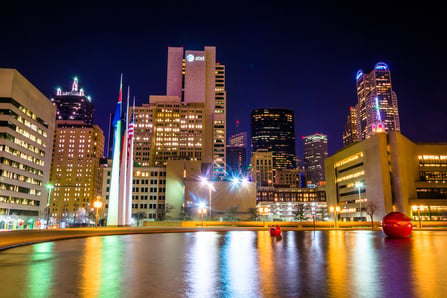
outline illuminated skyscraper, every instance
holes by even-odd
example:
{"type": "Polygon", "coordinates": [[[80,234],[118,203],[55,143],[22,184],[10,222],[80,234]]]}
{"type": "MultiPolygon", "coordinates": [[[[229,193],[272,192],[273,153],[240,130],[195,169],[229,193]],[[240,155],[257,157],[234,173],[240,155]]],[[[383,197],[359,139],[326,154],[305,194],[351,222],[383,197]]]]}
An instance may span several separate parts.
{"type": "Polygon", "coordinates": [[[19,228],[19,219],[23,220],[22,225],[32,228],[39,216],[45,218],[49,190],[45,187],[49,183],[51,159],[51,152],[53,144],[56,110],[47,97],[43,94],[15,69],[0,69],[0,229],[10,226],[14,228],[19,228]]]}
{"type": "Polygon", "coordinates": [[[358,140],[357,129],[357,113],[356,108],[352,107],[350,107],[350,112],[346,120],[344,133],[343,134],[343,144],[346,145],[352,144],[358,140]]]}
{"type": "Polygon", "coordinates": [[[186,51],[181,47],[168,47],[168,54],[167,83],[167,96],[177,96],[184,105],[193,104],[203,104],[204,113],[202,119],[203,139],[201,159],[203,163],[212,165],[214,176],[225,176],[225,170],[226,128],[226,101],[225,78],[225,66],[216,62],[216,47],[205,47],[203,51],[186,51]]]}
{"type": "Polygon", "coordinates": [[[295,137],[294,120],[294,112],[288,109],[266,108],[262,109],[256,109],[251,112],[251,140],[252,152],[255,152],[260,149],[265,149],[273,153],[273,169],[287,168],[291,169],[296,167],[295,137]]]}
{"type": "Polygon", "coordinates": [[[99,126],[95,125],[88,126],[82,121],[72,121],[56,121],[57,126],[55,133],[52,167],[50,180],[54,187],[51,196],[51,215],[58,223],[62,222],[78,224],[86,223],[88,213],[93,209],[93,203],[101,193],[102,179],[102,167],[99,160],[103,157],[104,149],[104,136],[103,132],[99,126]]]}
{"type": "Polygon", "coordinates": [[[84,121],[88,125],[92,125],[94,117],[94,107],[92,102],[90,96],[87,96],[82,88],[79,88],[78,80],[76,76],[73,81],[71,91],[63,92],[59,87],[56,93],[51,100],[57,108],[57,116],[56,120],[79,120],[84,121]]]}
{"type": "Polygon", "coordinates": [[[102,169],[100,165],[100,160],[104,155],[104,134],[100,127],[92,124],[94,116],[94,108],[89,97],[85,95],[84,91],[78,87],[78,81],[75,77],[71,92],[62,92],[59,88],[52,100],[57,109],[57,119],[56,123],[50,181],[54,186],[50,200],[50,216],[58,223],[62,222],[70,224],[87,224],[88,214],[93,208],[93,203],[101,193],[102,179],[102,169]]]}
{"type": "Polygon", "coordinates": [[[304,163],[306,174],[306,179],[308,184],[317,185],[321,184],[319,183],[325,180],[325,173],[324,160],[328,157],[327,135],[318,133],[303,137],[304,143],[304,163]]]}
{"type": "Polygon", "coordinates": [[[168,160],[202,160],[203,132],[204,105],[200,103],[191,103],[186,105],[182,104],[177,96],[150,96],[150,104],[144,104],[140,107],[135,107],[135,121],[134,130],[135,134],[134,151],[134,159],[140,166],[149,167],[165,167],[168,160]]]}
{"type": "MultiPolygon", "coordinates": [[[[354,142],[368,138],[376,133],[383,132],[387,133],[393,131],[400,131],[400,123],[398,110],[397,97],[392,88],[390,71],[388,65],[379,61],[371,72],[365,74],[362,70],[358,70],[356,77],[356,86],[358,101],[356,108],[356,112],[357,124],[356,122],[357,138],[354,142]]],[[[349,131],[345,131],[344,135],[349,135],[349,131]]],[[[345,146],[350,142],[344,142],[345,146]]]]}

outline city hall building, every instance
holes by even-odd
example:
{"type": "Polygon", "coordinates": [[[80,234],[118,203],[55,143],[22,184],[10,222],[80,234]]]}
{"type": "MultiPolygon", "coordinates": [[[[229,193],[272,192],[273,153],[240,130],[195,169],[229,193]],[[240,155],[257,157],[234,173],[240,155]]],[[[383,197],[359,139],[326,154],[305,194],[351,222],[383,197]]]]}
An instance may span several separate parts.
{"type": "Polygon", "coordinates": [[[397,131],[387,133],[378,133],[366,139],[348,146],[326,159],[325,163],[326,179],[326,191],[328,206],[339,206],[338,219],[345,221],[369,220],[367,213],[367,206],[373,202],[377,207],[374,216],[374,221],[380,221],[384,215],[392,211],[400,211],[415,219],[419,219],[419,214],[422,220],[447,220],[447,143],[416,143],[410,140],[397,131]]]}

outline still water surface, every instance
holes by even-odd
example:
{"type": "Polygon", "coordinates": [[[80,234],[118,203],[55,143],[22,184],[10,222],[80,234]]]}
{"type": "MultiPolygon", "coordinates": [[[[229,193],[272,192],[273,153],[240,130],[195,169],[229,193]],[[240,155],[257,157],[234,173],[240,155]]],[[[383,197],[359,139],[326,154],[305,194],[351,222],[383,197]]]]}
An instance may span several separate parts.
{"type": "Polygon", "coordinates": [[[95,237],[52,242],[20,247],[0,252],[0,297],[217,297],[447,297],[447,231],[414,231],[410,239],[388,239],[379,231],[284,231],[281,238],[271,237],[267,231],[233,231],[223,232],[170,233],[95,237]]]}

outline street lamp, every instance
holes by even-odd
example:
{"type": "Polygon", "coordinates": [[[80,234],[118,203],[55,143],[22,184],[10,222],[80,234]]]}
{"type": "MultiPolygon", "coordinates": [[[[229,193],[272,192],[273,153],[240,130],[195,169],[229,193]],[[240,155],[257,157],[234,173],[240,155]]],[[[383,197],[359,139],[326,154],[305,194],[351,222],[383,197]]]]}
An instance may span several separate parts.
{"type": "Polygon", "coordinates": [[[265,215],[269,213],[270,211],[269,207],[259,207],[258,211],[259,209],[259,211],[263,216],[263,226],[265,226],[265,215]]]}
{"type": "Polygon", "coordinates": [[[204,226],[203,219],[205,213],[206,215],[207,210],[202,203],[199,207],[198,212],[201,215],[202,227],[204,226]]]}
{"type": "Polygon", "coordinates": [[[51,191],[54,187],[55,186],[49,183],[46,186],[47,190],[48,188],[48,193],[47,210],[47,215],[46,224],[46,228],[47,230],[49,225],[50,211],[50,197],[51,191]]]}
{"type": "Polygon", "coordinates": [[[329,211],[334,213],[334,227],[336,230],[337,226],[337,212],[341,211],[340,210],[340,207],[338,206],[330,206],[330,207],[329,211]]]}
{"type": "Polygon", "coordinates": [[[95,228],[97,228],[98,224],[98,213],[100,208],[102,208],[103,204],[101,200],[99,199],[102,197],[98,196],[96,201],[94,201],[93,205],[96,210],[96,219],[95,228]]]}
{"type": "Polygon", "coordinates": [[[205,177],[202,177],[202,183],[206,184],[209,190],[209,220],[211,220],[211,205],[212,197],[213,183],[209,182],[205,177]]]}
{"type": "Polygon", "coordinates": [[[415,206],[412,206],[413,211],[416,211],[417,209],[418,215],[419,227],[421,230],[422,226],[421,221],[421,217],[420,212],[424,210],[425,208],[425,207],[421,205],[419,206],[413,205],[415,206]]]}
{"type": "Polygon", "coordinates": [[[315,204],[316,205],[315,203],[312,203],[311,211],[312,211],[313,226],[314,232],[315,230],[315,220],[316,208],[315,204]]]}
{"type": "Polygon", "coordinates": [[[360,206],[360,221],[362,221],[362,207],[361,203],[362,205],[361,192],[360,192],[362,185],[363,187],[363,183],[360,181],[355,183],[355,187],[359,188],[358,189],[358,193],[360,206]]]}

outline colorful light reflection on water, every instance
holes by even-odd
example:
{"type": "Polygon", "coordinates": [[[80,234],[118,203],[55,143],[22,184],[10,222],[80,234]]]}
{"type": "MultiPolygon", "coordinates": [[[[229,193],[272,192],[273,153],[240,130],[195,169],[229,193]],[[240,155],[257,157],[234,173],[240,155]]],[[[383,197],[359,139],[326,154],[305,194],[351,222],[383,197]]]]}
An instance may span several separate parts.
{"type": "Polygon", "coordinates": [[[409,239],[388,239],[381,232],[363,231],[284,231],[281,238],[271,237],[267,231],[236,231],[223,232],[170,233],[96,237],[44,243],[7,250],[0,253],[0,297],[394,297],[440,297],[447,293],[447,268],[442,265],[446,263],[447,231],[416,231],[409,239]]]}

